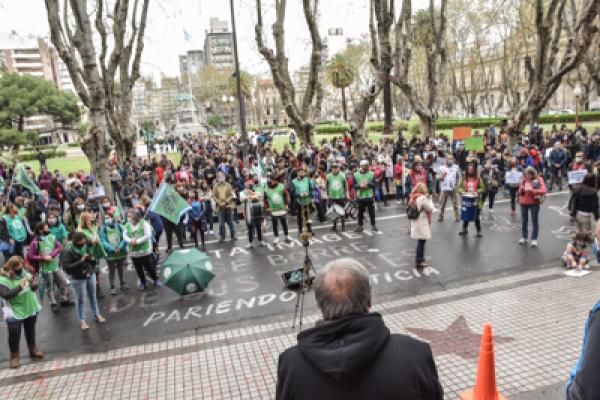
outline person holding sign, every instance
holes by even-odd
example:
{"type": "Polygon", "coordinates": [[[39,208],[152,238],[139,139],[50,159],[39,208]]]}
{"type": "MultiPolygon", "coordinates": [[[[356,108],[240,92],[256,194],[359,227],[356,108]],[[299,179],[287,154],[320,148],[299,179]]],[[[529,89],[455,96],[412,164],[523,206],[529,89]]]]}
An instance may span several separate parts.
{"type": "Polygon", "coordinates": [[[538,218],[541,204],[545,197],[547,190],[543,178],[539,177],[536,170],[532,167],[527,167],[524,172],[524,178],[521,182],[519,188],[519,203],[521,207],[522,223],[522,237],[519,241],[519,244],[523,245],[527,243],[528,233],[528,222],[530,213],[533,226],[531,237],[531,247],[537,247],[538,243],[539,223],[538,218]]]}
{"type": "Polygon", "coordinates": [[[468,163],[465,175],[458,186],[458,192],[462,195],[461,218],[463,222],[462,230],[459,233],[460,236],[466,236],[468,232],[468,228],[469,222],[474,221],[477,231],[477,237],[482,238],[481,230],[480,215],[482,204],[481,196],[484,191],[484,185],[482,179],[478,177],[476,164],[475,160],[468,163]]]}

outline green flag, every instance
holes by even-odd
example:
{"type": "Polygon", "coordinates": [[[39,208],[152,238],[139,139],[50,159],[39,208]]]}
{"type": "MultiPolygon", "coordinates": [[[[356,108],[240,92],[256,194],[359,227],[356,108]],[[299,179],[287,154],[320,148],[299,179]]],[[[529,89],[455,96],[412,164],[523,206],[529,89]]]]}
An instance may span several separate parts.
{"type": "Polygon", "coordinates": [[[158,191],[154,197],[148,209],[166,218],[175,224],[179,222],[181,216],[191,208],[189,204],[176,192],[168,184],[162,183],[158,191]]]}
{"type": "Polygon", "coordinates": [[[32,194],[36,194],[41,195],[41,191],[32,179],[27,174],[23,167],[19,167],[18,169],[16,183],[19,184],[30,191],[32,194]]]}

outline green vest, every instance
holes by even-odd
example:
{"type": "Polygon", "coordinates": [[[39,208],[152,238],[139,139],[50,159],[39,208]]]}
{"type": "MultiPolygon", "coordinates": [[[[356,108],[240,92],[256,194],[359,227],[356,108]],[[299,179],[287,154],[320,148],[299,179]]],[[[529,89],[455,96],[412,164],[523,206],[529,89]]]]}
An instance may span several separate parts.
{"type": "MultiPolygon", "coordinates": [[[[46,236],[44,240],[37,240],[38,251],[38,255],[43,256],[50,256],[55,249],[55,238],[51,233],[46,236]]],[[[54,272],[58,270],[58,257],[54,257],[51,261],[43,261],[40,263],[42,268],[42,272],[45,273],[54,272]]]]}
{"type": "Polygon", "coordinates": [[[273,211],[279,211],[285,209],[284,188],[283,184],[279,183],[276,187],[272,188],[268,187],[265,190],[269,207],[273,211]]]}
{"type": "Polygon", "coordinates": [[[52,234],[56,239],[60,243],[62,244],[64,240],[68,238],[68,233],[65,227],[62,223],[58,222],[53,226],[49,226],[49,229],[52,234]]]}
{"type": "MultiPolygon", "coordinates": [[[[295,190],[295,192],[299,194],[304,193],[309,193],[310,187],[309,179],[305,177],[303,180],[294,179],[292,183],[293,183],[295,190]]],[[[299,205],[304,206],[308,205],[310,202],[310,195],[309,195],[305,197],[300,196],[298,197],[298,201],[299,205]]]]}
{"type": "Polygon", "coordinates": [[[330,199],[335,200],[343,199],[345,195],[345,185],[346,183],[344,174],[339,173],[335,175],[331,173],[327,175],[327,181],[328,195],[330,199]]]}
{"type": "Polygon", "coordinates": [[[77,231],[82,232],[85,236],[89,245],[87,245],[89,254],[95,259],[99,259],[105,257],[106,253],[100,242],[94,245],[91,244],[94,238],[99,238],[97,228],[93,227],[92,230],[86,229],[88,228],[82,229],[77,229],[77,231]]]}
{"type": "MultiPolygon", "coordinates": [[[[25,287],[14,297],[8,300],[6,300],[10,306],[10,307],[15,319],[22,320],[36,314],[41,308],[36,295],[31,289],[28,282],[25,287]]],[[[10,289],[20,286],[20,278],[11,279],[7,276],[0,276],[0,284],[6,286],[10,289]]],[[[29,272],[23,271],[23,278],[29,280],[31,276],[29,272]]]]}
{"type": "MultiPolygon", "coordinates": [[[[138,240],[144,237],[144,227],[145,221],[140,221],[135,229],[133,227],[131,223],[129,222],[125,225],[125,229],[129,238],[138,240]]],[[[137,243],[133,245],[129,243],[129,248],[131,252],[139,253],[146,252],[146,253],[151,251],[151,245],[149,241],[138,244],[137,243]]]]}
{"type": "Polygon", "coordinates": [[[4,217],[9,235],[14,240],[18,242],[24,241],[27,237],[27,231],[23,222],[22,217],[15,215],[15,217],[11,217],[7,213],[4,217]]]}
{"type": "Polygon", "coordinates": [[[373,197],[373,190],[370,186],[365,189],[360,188],[363,183],[369,184],[373,179],[374,175],[372,171],[368,171],[364,174],[358,170],[354,175],[358,188],[357,195],[359,199],[365,199],[373,197]]]}
{"type": "MultiPolygon", "coordinates": [[[[111,227],[105,224],[104,231],[106,235],[107,240],[115,250],[119,248],[119,246],[122,240],[122,234],[120,229],[118,225],[111,227]]],[[[110,261],[125,258],[127,255],[125,251],[119,252],[121,253],[110,252],[105,249],[106,255],[106,260],[110,261]]]]}

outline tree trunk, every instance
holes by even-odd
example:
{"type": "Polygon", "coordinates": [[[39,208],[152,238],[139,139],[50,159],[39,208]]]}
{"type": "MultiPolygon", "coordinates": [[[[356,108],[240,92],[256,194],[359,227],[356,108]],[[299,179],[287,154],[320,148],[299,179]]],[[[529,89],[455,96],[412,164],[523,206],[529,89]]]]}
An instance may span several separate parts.
{"type": "Polygon", "coordinates": [[[343,118],[344,122],[346,122],[348,121],[347,112],[347,107],[345,93],[345,89],[343,86],[341,89],[342,106],[343,110],[343,118]]]}
{"type": "Polygon", "coordinates": [[[305,124],[300,124],[302,125],[294,124],[293,124],[301,143],[308,145],[313,143],[313,128],[312,124],[307,123],[305,124]]]}
{"type": "Polygon", "coordinates": [[[392,134],[392,114],[391,83],[389,79],[386,79],[384,83],[383,90],[384,119],[384,127],[383,134],[392,134]]]}
{"type": "Polygon", "coordinates": [[[108,162],[110,155],[111,148],[109,142],[107,132],[105,112],[103,107],[91,109],[89,114],[90,122],[90,129],[82,141],[81,147],[90,162],[91,175],[99,182],[103,185],[107,196],[112,197],[112,189],[108,166],[108,162]]]}
{"type": "Polygon", "coordinates": [[[132,107],[131,96],[126,96],[121,106],[121,108],[117,116],[118,118],[117,128],[119,132],[111,133],[111,136],[115,145],[115,150],[119,160],[124,161],[122,160],[130,159],[135,156],[136,144],[136,133],[131,124],[131,119],[132,107]]]}
{"type": "Polygon", "coordinates": [[[431,135],[432,137],[435,132],[435,125],[434,127],[435,122],[434,119],[428,116],[421,116],[419,117],[420,121],[420,134],[425,137],[430,137],[431,135]]]}

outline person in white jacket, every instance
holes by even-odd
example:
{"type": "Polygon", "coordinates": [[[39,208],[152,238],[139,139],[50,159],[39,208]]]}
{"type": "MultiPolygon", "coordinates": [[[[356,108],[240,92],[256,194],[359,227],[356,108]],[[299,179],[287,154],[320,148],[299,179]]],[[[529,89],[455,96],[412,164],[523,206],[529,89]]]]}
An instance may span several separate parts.
{"type": "Polygon", "coordinates": [[[431,220],[434,209],[434,205],[428,193],[426,185],[422,183],[418,183],[414,188],[411,194],[409,202],[416,205],[419,215],[416,219],[410,221],[411,223],[411,238],[417,240],[416,255],[415,261],[416,263],[416,268],[421,269],[427,266],[424,254],[426,241],[431,239],[431,220]]]}

